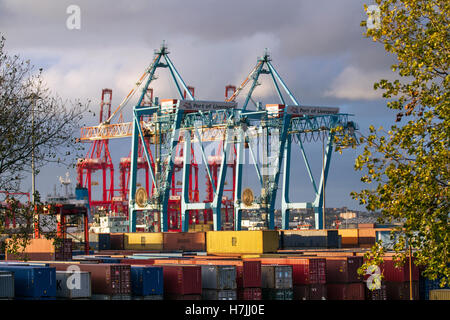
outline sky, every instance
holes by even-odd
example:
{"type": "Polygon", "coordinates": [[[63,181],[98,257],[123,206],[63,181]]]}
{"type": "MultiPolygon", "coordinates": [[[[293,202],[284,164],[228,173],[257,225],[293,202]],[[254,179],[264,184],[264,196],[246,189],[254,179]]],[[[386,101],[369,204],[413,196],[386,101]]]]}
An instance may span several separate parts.
{"type": "MultiPolygon", "coordinates": [[[[372,5],[372,0],[291,0],[255,0],[237,1],[201,0],[109,1],[105,0],[65,1],[0,0],[0,31],[6,39],[6,51],[30,59],[36,69],[43,68],[45,81],[51,90],[68,99],[91,100],[90,109],[98,114],[102,88],[112,88],[113,109],[121,102],[152,60],[155,51],[164,40],[170,51],[170,57],[186,83],[195,88],[195,97],[200,100],[223,100],[226,84],[239,85],[267,49],[279,74],[301,104],[339,107],[341,112],[352,114],[362,134],[367,134],[369,125],[388,127],[394,123],[395,114],[386,108],[386,100],[382,98],[382,91],[373,91],[373,84],[380,79],[391,79],[396,76],[389,70],[395,59],[386,53],[382,45],[364,37],[360,22],[367,19],[363,4],[372,5]],[[72,21],[73,11],[67,10],[73,4],[80,9],[80,29],[70,29],[66,23],[72,21]]],[[[346,207],[359,210],[365,209],[350,197],[350,192],[369,187],[360,182],[361,173],[353,170],[355,157],[363,151],[358,148],[340,153],[333,153],[326,192],[326,207],[346,207]]],[[[291,177],[291,201],[311,201],[312,189],[299,152],[294,150],[291,177]]],[[[51,192],[56,184],[60,190],[58,177],[69,171],[71,180],[76,181],[76,170],[53,166],[42,168],[36,179],[37,188],[43,196],[51,192]]],[[[176,92],[168,74],[164,70],[157,73],[158,79],[152,83],[156,96],[163,98],[177,98],[176,92]]],[[[255,100],[265,103],[279,103],[271,82],[268,77],[262,78],[254,96],[255,100]]],[[[111,153],[117,169],[120,157],[127,156],[131,145],[131,139],[111,140],[111,153]]],[[[321,142],[316,142],[307,146],[313,171],[318,174],[321,168],[321,142]]],[[[124,120],[131,120],[132,101],[124,111],[124,120]]],[[[99,120],[89,115],[84,121],[94,126],[99,120]]],[[[31,191],[30,181],[23,181],[22,191],[31,191]]],[[[249,185],[254,173],[243,175],[249,185]]],[[[243,93],[237,101],[242,105],[243,93]]]]}

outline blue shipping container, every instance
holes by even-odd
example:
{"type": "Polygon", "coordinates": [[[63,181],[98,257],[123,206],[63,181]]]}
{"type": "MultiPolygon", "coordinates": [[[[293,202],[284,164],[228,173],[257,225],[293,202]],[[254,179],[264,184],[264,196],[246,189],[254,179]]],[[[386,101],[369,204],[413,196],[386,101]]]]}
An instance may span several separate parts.
{"type": "Polygon", "coordinates": [[[131,274],[132,294],[136,296],[159,295],[163,295],[163,268],[155,266],[131,266],[131,274]]]}
{"type": "Polygon", "coordinates": [[[110,234],[108,233],[101,233],[99,234],[98,235],[98,249],[101,250],[109,250],[111,249],[110,240],[110,234]]]}
{"type": "Polygon", "coordinates": [[[18,297],[27,297],[31,298],[44,297],[56,297],[56,269],[50,267],[26,266],[0,265],[0,270],[5,271],[10,271],[14,272],[15,296],[18,297]]]}

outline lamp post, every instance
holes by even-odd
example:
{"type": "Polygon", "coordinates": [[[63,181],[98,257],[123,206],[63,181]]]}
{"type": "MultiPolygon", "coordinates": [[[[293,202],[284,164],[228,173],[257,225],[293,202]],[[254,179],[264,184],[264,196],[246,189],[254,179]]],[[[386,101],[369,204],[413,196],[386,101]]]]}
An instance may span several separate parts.
{"type": "MultiPolygon", "coordinates": [[[[32,175],[32,190],[31,201],[33,208],[36,214],[37,209],[35,204],[36,202],[35,195],[36,191],[35,184],[35,132],[35,123],[34,125],[35,120],[35,116],[36,100],[41,98],[36,94],[34,93],[30,96],[32,100],[31,109],[31,121],[32,129],[31,127],[32,143],[31,165],[32,175]]],[[[35,238],[39,238],[39,230],[38,225],[39,223],[38,218],[35,221],[35,238]]]]}

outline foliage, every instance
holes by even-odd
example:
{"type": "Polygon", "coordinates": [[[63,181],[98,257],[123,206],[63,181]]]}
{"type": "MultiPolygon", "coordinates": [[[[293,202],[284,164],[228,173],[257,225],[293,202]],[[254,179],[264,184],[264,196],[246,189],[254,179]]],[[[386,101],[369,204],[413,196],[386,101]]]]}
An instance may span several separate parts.
{"type": "Polygon", "coordinates": [[[28,260],[25,249],[33,237],[36,230],[47,239],[53,239],[53,244],[58,245],[59,241],[56,236],[56,216],[50,215],[53,211],[47,211],[44,216],[44,205],[40,200],[39,193],[36,191],[35,206],[30,202],[22,203],[14,198],[7,197],[4,204],[0,209],[0,233],[2,236],[0,247],[1,252],[6,252],[15,256],[22,260],[28,260]]]}
{"type": "MultiPolygon", "coordinates": [[[[352,198],[356,199],[370,211],[381,211],[384,221],[389,222],[396,221],[401,223],[399,240],[395,248],[398,258],[404,258],[407,254],[407,239],[414,250],[413,254],[417,264],[424,266],[424,275],[432,279],[442,277],[441,285],[449,283],[450,270],[448,266],[450,238],[449,217],[450,208],[448,183],[449,177],[450,108],[449,103],[449,32],[450,2],[435,0],[376,0],[380,12],[380,21],[379,28],[367,28],[364,35],[369,38],[384,45],[386,51],[396,56],[398,62],[392,66],[392,71],[397,72],[400,78],[393,81],[383,79],[374,84],[374,88],[383,90],[383,97],[389,100],[386,107],[398,111],[396,124],[386,131],[381,127],[378,131],[371,125],[369,135],[360,137],[359,142],[364,146],[362,154],[358,156],[355,162],[355,169],[363,172],[362,181],[368,184],[374,184],[373,188],[352,193],[352,198]]],[[[366,20],[360,24],[366,27],[366,20]]]]}
{"type": "MultiPolygon", "coordinates": [[[[24,61],[17,55],[11,56],[5,52],[5,38],[1,36],[0,43],[0,103],[1,107],[0,112],[0,190],[17,190],[21,180],[26,172],[30,170],[32,152],[34,152],[36,168],[48,163],[74,163],[72,156],[75,150],[81,149],[81,144],[75,144],[74,132],[78,131],[83,114],[87,109],[87,105],[78,101],[72,102],[63,100],[47,88],[42,77],[42,69],[35,73],[29,61],[24,61]]],[[[37,168],[36,173],[40,172],[37,168]]]]}

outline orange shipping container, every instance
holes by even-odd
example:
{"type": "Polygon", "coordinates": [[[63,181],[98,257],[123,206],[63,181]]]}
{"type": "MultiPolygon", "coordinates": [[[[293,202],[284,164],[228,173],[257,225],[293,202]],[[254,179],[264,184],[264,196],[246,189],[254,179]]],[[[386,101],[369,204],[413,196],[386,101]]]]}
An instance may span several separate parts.
{"type": "MultiPolygon", "coordinates": [[[[25,248],[21,247],[18,248],[18,252],[21,253],[23,250],[23,254],[19,254],[15,255],[7,252],[5,254],[5,260],[19,260],[23,259],[23,255],[25,255],[26,259],[31,260],[51,260],[49,261],[55,260],[55,247],[52,239],[31,239],[25,248]]],[[[8,239],[7,242],[11,240],[8,239]]]]}
{"type": "Polygon", "coordinates": [[[358,234],[358,241],[359,245],[371,245],[375,244],[376,236],[376,230],[372,228],[362,228],[364,229],[359,229],[358,234]]]}
{"type": "Polygon", "coordinates": [[[177,251],[181,250],[186,251],[206,251],[206,237],[205,232],[164,232],[163,235],[163,251],[177,251]]]}

